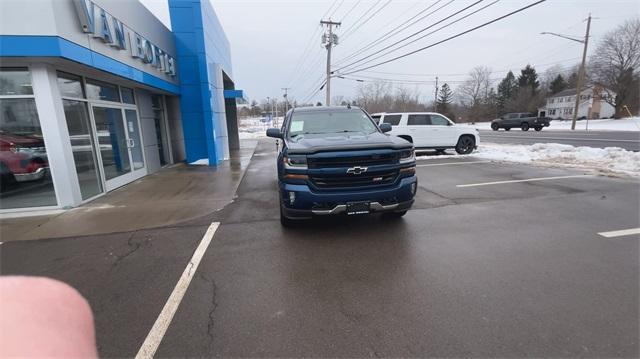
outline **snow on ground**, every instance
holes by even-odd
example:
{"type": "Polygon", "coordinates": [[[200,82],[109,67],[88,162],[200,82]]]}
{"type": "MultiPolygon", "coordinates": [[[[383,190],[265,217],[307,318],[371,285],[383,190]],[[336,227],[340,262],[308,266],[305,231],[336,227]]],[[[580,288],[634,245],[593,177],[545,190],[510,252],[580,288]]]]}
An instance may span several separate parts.
{"type": "MultiPolygon", "coordinates": [[[[620,173],[635,176],[640,176],[640,152],[627,151],[621,148],[613,147],[604,148],[578,147],[569,145],[550,143],[540,143],[532,145],[509,145],[489,143],[481,143],[477,151],[473,152],[471,157],[499,162],[506,162],[529,163],[543,165],[574,167],[598,171],[605,173],[620,173]]],[[[418,156],[417,160],[425,160],[447,158],[460,158],[460,155],[445,155],[443,156],[418,156]]]]}
{"type": "MultiPolygon", "coordinates": [[[[269,128],[274,127],[273,121],[263,122],[264,118],[247,118],[239,120],[239,139],[254,139],[266,137],[266,130],[269,128]]],[[[282,117],[278,117],[275,121],[280,125],[284,119],[282,117]]]]}
{"type": "MultiPolygon", "coordinates": [[[[637,132],[640,131],[640,117],[628,117],[630,118],[616,119],[581,120],[576,122],[576,130],[586,130],[588,125],[588,130],[601,131],[633,131],[637,132]]],[[[552,120],[549,127],[544,129],[559,130],[570,130],[572,121],[568,120],[561,121],[557,120],[552,120]]],[[[485,130],[490,130],[490,122],[477,122],[474,124],[468,123],[460,124],[458,126],[467,126],[485,130]]]]}
{"type": "Polygon", "coordinates": [[[208,158],[205,158],[189,163],[191,165],[203,165],[207,166],[209,165],[209,161],[208,158]]]}

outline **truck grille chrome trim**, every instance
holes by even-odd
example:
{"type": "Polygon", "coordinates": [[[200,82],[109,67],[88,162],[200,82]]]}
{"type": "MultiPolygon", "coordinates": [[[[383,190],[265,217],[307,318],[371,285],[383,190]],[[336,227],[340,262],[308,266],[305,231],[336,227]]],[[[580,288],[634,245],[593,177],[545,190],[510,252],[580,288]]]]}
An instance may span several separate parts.
{"type": "MultiPolygon", "coordinates": [[[[343,213],[347,210],[347,205],[336,205],[333,209],[327,210],[312,210],[312,213],[316,215],[333,215],[343,213]]],[[[397,203],[387,205],[383,205],[378,202],[371,202],[370,207],[371,211],[381,211],[392,210],[398,207],[400,205],[397,203]]]]}

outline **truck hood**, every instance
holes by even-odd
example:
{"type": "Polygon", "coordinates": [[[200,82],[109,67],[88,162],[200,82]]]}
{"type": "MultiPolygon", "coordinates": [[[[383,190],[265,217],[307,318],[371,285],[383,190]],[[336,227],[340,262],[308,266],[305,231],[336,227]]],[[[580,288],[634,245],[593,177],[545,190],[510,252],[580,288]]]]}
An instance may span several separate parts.
{"type": "Polygon", "coordinates": [[[412,144],[403,139],[393,136],[391,136],[378,132],[370,134],[354,133],[309,134],[298,136],[292,139],[286,139],[289,154],[308,154],[326,151],[373,149],[383,148],[388,149],[399,149],[412,148],[412,144]]]}

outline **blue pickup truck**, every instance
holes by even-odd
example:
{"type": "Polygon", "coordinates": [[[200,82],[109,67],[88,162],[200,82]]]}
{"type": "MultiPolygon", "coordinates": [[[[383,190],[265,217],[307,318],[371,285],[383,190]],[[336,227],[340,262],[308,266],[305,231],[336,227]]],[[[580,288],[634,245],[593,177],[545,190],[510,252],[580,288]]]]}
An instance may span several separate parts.
{"type": "Polygon", "coordinates": [[[412,205],[417,188],[417,178],[415,174],[415,155],[413,145],[405,140],[385,133],[391,130],[390,124],[376,124],[363,109],[350,107],[318,107],[294,108],[287,113],[281,129],[273,128],[267,130],[267,136],[283,140],[277,159],[279,194],[280,218],[283,226],[290,226],[298,220],[327,215],[356,215],[381,212],[386,218],[403,216],[412,205]]]}

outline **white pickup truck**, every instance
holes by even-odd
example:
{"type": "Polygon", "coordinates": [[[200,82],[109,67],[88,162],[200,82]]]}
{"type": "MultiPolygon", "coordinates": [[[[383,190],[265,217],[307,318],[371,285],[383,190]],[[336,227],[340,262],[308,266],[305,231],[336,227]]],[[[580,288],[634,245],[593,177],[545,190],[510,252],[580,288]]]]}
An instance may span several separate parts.
{"type": "Polygon", "coordinates": [[[392,126],[392,130],[389,134],[403,138],[413,143],[416,150],[435,150],[438,152],[443,152],[447,149],[455,149],[458,154],[469,154],[480,144],[480,138],[478,130],[474,128],[465,126],[458,126],[442,114],[431,112],[407,112],[405,113],[379,113],[371,114],[371,117],[378,123],[387,123],[392,126]]]}

